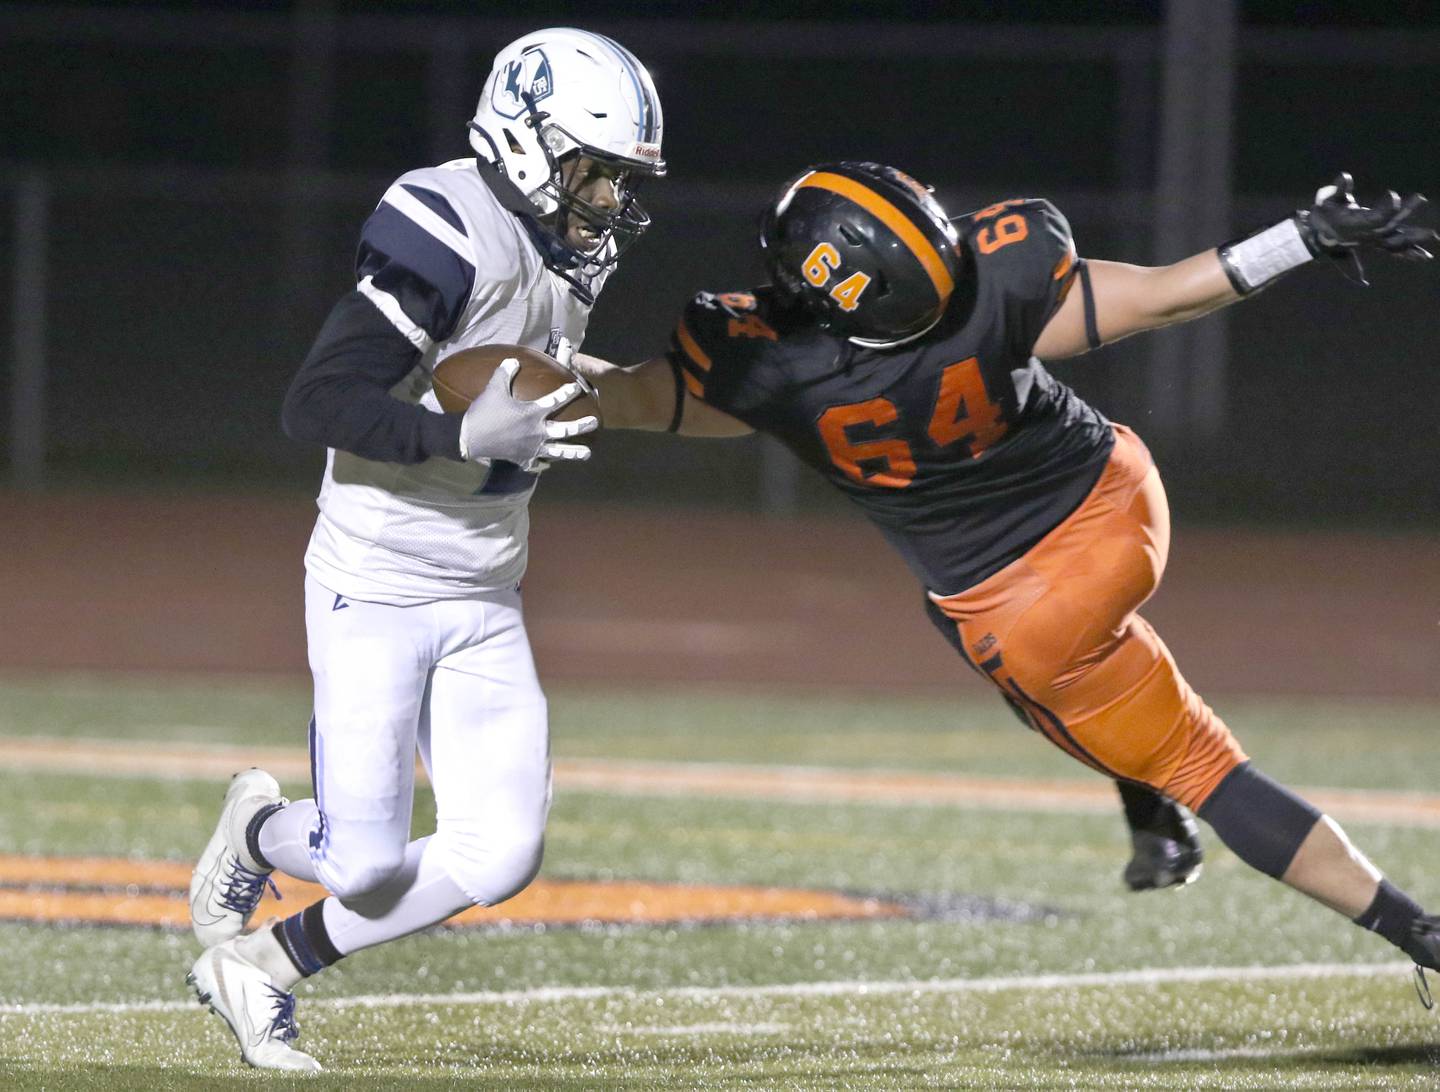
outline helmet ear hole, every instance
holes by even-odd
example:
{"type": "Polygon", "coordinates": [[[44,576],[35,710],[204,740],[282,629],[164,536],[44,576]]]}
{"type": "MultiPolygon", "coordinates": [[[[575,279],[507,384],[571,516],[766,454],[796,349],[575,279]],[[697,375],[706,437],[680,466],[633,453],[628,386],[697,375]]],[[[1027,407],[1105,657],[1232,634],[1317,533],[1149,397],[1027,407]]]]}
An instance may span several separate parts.
{"type": "Polygon", "coordinates": [[[518,155],[522,155],[526,154],[524,148],[516,138],[508,127],[502,130],[512,154],[518,155]]]}
{"type": "Polygon", "coordinates": [[[862,245],[863,239],[852,227],[846,224],[839,224],[838,230],[843,239],[852,246],[858,246],[862,245]]]}

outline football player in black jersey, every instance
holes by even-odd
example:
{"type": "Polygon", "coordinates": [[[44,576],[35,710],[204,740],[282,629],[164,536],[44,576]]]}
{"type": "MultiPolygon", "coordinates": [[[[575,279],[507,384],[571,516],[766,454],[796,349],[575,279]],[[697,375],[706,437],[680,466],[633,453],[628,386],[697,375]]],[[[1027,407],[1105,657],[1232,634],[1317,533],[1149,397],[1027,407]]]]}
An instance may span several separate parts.
{"type": "Polygon", "coordinates": [[[1384,878],[1329,817],[1254,768],[1226,726],[1188,686],[1155,631],[1136,613],[1158,584],[1168,552],[1170,518],[1159,476],[1143,443],[1053,378],[1040,361],[1067,358],[1135,333],[1196,317],[1245,297],[1317,257],[1358,264],[1362,251],[1426,260],[1436,233],[1411,221],[1424,198],[1391,194],[1371,208],[1356,203],[1347,174],[1318,192],[1312,206],[1252,235],[1161,268],[1079,260],[1064,216],[1044,199],[1006,200],[951,221],[926,188],[895,168],[846,161],[812,167],[789,182],[764,218],[760,239],[772,283],[753,291],[699,294],[685,309],[668,354],[627,369],[577,357],[599,387],[604,426],[730,437],[756,430],[771,433],[857,503],[917,575],[931,619],[970,666],[989,680],[1024,722],[1074,758],[1117,780],[1140,850],[1125,874],[1134,888],[1185,881],[1199,865],[1191,809],[1243,860],[1386,938],[1421,966],[1440,970],[1440,920],[1384,878]]]}

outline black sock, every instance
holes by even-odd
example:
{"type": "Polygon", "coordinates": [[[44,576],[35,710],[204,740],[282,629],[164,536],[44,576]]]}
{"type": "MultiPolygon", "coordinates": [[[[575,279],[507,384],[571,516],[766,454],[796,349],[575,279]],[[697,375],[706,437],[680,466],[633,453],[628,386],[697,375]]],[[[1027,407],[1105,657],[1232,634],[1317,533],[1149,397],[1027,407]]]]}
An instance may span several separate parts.
{"type": "Polygon", "coordinates": [[[272,932],[299,973],[307,977],[336,962],[343,957],[331,942],[323,920],[323,899],[273,926],[272,932]]]}
{"type": "Polygon", "coordinates": [[[259,835],[261,827],[274,813],[282,809],[286,804],[276,802],[265,806],[256,812],[247,825],[245,833],[246,847],[252,858],[266,870],[273,870],[273,866],[261,852],[259,844],[259,835]]]}
{"type": "Polygon", "coordinates": [[[1369,907],[1353,920],[1358,925],[1382,937],[1403,951],[1418,963],[1436,970],[1437,954],[1414,931],[1415,922],[1424,915],[1423,908],[1406,894],[1382,878],[1376,894],[1369,907]]]}
{"type": "Polygon", "coordinates": [[[1158,791],[1146,785],[1117,780],[1116,786],[1122,800],[1128,826],[1133,831],[1147,831],[1178,839],[1184,834],[1178,828],[1178,816],[1172,803],[1158,791]]]}

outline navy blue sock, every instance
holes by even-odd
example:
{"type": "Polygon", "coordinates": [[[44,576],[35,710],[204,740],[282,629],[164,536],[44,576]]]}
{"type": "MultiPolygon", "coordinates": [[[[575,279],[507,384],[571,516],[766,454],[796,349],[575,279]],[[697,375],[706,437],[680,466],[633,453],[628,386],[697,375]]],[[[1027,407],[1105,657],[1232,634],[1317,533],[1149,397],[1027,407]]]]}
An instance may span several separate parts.
{"type": "Polygon", "coordinates": [[[302,911],[274,925],[272,932],[301,976],[307,977],[338,961],[344,956],[333,946],[323,921],[323,899],[302,911]]]}

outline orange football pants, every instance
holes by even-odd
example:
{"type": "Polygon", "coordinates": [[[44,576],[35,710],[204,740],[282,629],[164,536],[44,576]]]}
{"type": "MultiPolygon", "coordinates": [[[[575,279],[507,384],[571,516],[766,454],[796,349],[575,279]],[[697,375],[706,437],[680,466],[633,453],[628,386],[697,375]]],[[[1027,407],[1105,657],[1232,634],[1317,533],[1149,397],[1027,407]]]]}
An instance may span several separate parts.
{"type": "Polygon", "coordinates": [[[1167,558],[1170,533],[1168,506],[1160,478],[1146,447],[1130,429],[1116,425],[1116,448],[1085,502],[1022,557],[965,592],[929,598],[956,629],[957,647],[973,667],[989,678],[1023,719],[1069,755],[1114,778],[1143,782],[1195,811],[1222,781],[1246,756],[1226,726],[1185,682],[1166,646],[1137,610],[1158,586],[1167,558]]]}

